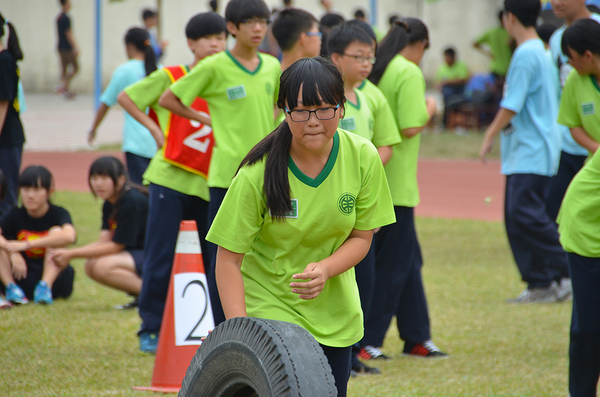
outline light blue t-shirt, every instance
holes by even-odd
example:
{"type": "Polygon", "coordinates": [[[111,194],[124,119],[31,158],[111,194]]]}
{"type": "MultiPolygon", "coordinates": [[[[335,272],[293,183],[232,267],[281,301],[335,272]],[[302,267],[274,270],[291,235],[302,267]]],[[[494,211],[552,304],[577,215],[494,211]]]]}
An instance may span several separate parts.
{"type": "MultiPolygon", "coordinates": [[[[124,123],[122,143],[122,151],[132,153],[147,158],[152,158],[157,150],[156,142],[149,131],[124,110],[124,123]]],[[[132,59],[116,68],[109,83],[100,98],[101,102],[110,107],[114,105],[117,101],[117,97],[124,88],[146,77],[144,61],[140,60],[132,59]]]]}
{"type": "Polygon", "coordinates": [[[523,42],[514,53],[509,68],[504,89],[504,95],[500,106],[516,113],[510,124],[501,134],[501,148],[502,170],[503,175],[520,174],[533,174],[547,176],[554,176],[558,168],[561,146],[561,137],[556,120],[558,115],[557,82],[554,75],[551,64],[548,60],[543,43],[540,39],[533,39],[523,42]]]}
{"type": "MultiPolygon", "coordinates": [[[[562,98],[562,92],[567,78],[573,69],[569,63],[566,55],[562,53],[561,44],[563,34],[567,26],[565,25],[556,30],[549,40],[550,47],[552,54],[552,59],[558,71],[558,76],[556,77],[560,83],[560,95],[562,98]]],[[[573,138],[568,127],[559,124],[562,137],[562,150],[567,153],[574,155],[584,156],[588,156],[588,151],[577,143],[573,138]]],[[[591,18],[599,22],[600,22],[600,15],[596,14],[592,14],[591,18]]]]}

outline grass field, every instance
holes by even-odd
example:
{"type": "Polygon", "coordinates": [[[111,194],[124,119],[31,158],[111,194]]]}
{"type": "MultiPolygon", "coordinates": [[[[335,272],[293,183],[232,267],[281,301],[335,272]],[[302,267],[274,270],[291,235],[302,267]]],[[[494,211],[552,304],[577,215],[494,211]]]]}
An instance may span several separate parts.
{"type": "MultiPolygon", "coordinates": [[[[418,218],[417,225],[425,261],[423,272],[429,303],[434,342],[451,356],[447,359],[433,361],[401,357],[402,346],[393,325],[388,333],[384,349],[394,360],[372,364],[382,369],[382,375],[356,377],[350,381],[350,396],[372,397],[389,396],[566,396],[568,362],[567,356],[570,303],[520,306],[507,305],[504,301],[517,295],[523,287],[508,248],[502,224],[498,222],[466,221],[418,218]]],[[[131,390],[132,386],[151,384],[154,356],[140,354],[136,335],[140,322],[136,312],[115,310],[114,306],[127,301],[126,295],[94,284],[84,274],[82,261],[73,261],[77,272],[74,296],[66,301],[57,301],[50,307],[30,305],[0,312],[0,396],[140,396],[145,393],[131,390]]],[[[53,201],[70,209],[79,235],[78,244],[84,244],[97,238],[101,203],[85,193],[59,192],[53,201]]]]}

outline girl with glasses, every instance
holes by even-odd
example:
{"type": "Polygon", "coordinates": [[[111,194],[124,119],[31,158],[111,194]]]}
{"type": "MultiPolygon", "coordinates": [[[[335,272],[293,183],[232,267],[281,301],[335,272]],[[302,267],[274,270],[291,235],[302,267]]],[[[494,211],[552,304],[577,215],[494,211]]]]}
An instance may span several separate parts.
{"type": "Polygon", "coordinates": [[[337,128],[345,102],[342,77],[334,65],[320,58],[307,58],[295,62],[282,74],[277,104],[286,113],[284,122],[252,149],[243,161],[207,236],[208,240],[218,245],[216,276],[223,309],[227,318],[247,316],[291,322],[307,329],[322,346],[331,366],[339,396],[345,396],[350,370],[351,346],[361,339],[363,331],[361,307],[353,268],[368,252],[375,228],[394,222],[392,204],[382,164],[374,146],[368,140],[337,128]]]}

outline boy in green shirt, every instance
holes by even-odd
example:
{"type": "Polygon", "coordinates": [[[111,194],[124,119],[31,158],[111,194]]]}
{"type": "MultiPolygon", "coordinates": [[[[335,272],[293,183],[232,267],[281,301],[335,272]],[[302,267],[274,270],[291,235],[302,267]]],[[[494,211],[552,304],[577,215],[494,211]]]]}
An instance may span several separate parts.
{"type": "MultiPolygon", "coordinates": [[[[385,102],[384,111],[376,114],[372,110],[365,94],[356,88],[367,78],[371,71],[374,58],[376,43],[369,33],[357,22],[347,22],[333,29],[328,40],[327,46],[331,60],[341,72],[344,79],[344,87],[346,102],[343,118],[340,122],[340,128],[347,130],[369,140],[377,149],[383,164],[388,162],[392,154],[391,146],[401,142],[401,138],[389,105],[385,102]]],[[[375,273],[375,252],[372,245],[368,254],[355,268],[357,284],[361,298],[361,305],[365,317],[370,308],[374,291],[375,273]]],[[[352,365],[352,372],[372,374],[379,373],[379,369],[368,366],[358,360],[361,345],[357,344],[353,346],[352,365]]]]}
{"type": "Polygon", "coordinates": [[[311,14],[305,10],[294,8],[284,8],[279,14],[273,23],[272,28],[272,33],[282,51],[281,69],[284,70],[297,60],[304,58],[319,56],[321,48],[321,39],[322,35],[319,31],[319,27],[317,19],[311,14]]]}
{"type": "MultiPolygon", "coordinates": [[[[119,104],[139,122],[150,130],[160,148],[152,159],[144,177],[149,183],[149,209],[146,235],[144,272],[139,312],[142,319],[142,325],[140,333],[140,347],[142,351],[151,352],[155,351],[167,294],[176,243],[180,222],[185,219],[196,219],[203,254],[207,253],[205,239],[207,229],[209,191],[205,177],[185,166],[167,159],[165,155],[165,139],[172,139],[177,132],[172,122],[175,116],[157,104],[161,95],[172,83],[172,71],[176,70],[171,67],[158,70],[139,82],[126,88],[118,97],[119,104]],[[158,123],[144,112],[149,107],[156,114],[158,123]]],[[[198,14],[191,18],[186,27],[187,44],[194,55],[193,63],[185,66],[181,65],[182,73],[192,68],[203,58],[224,51],[227,31],[224,19],[214,12],[198,14]]],[[[213,137],[209,134],[199,142],[207,143],[213,137]]],[[[198,126],[197,130],[202,131],[205,127],[198,126]]]]}
{"type": "MultiPolygon", "coordinates": [[[[215,141],[208,178],[210,197],[208,224],[213,220],[241,161],[252,147],[274,129],[274,106],[278,93],[280,70],[280,65],[276,58],[269,55],[257,53],[257,49],[266,35],[269,21],[270,10],[263,0],[233,0],[228,3],[225,14],[228,30],[236,39],[236,43],[232,50],[217,54],[202,61],[187,75],[175,83],[163,95],[159,101],[160,105],[180,116],[212,126],[215,141]],[[199,96],[207,101],[211,115],[208,117],[188,107],[199,96]]],[[[216,326],[225,319],[221,309],[213,273],[215,248],[211,243],[208,248],[210,261],[208,268],[209,286],[216,326]]]]}

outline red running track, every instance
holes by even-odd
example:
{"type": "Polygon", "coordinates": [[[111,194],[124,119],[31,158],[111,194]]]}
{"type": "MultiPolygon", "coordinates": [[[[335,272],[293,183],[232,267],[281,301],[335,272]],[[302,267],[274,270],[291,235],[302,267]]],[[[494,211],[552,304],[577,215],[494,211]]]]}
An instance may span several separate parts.
{"type": "MultiPolygon", "coordinates": [[[[421,195],[421,202],[416,208],[416,216],[497,221],[503,221],[503,202],[504,178],[500,173],[500,164],[497,160],[484,165],[477,161],[451,160],[438,160],[420,159],[418,169],[418,178],[421,195]]],[[[50,169],[55,179],[55,185],[58,190],[89,191],[87,179],[88,169],[93,160],[103,155],[114,155],[123,159],[123,155],[119,152],[82,151],[84,152],[23,152],[23,166],[35,164],[43,165],[50,169]]]]}

